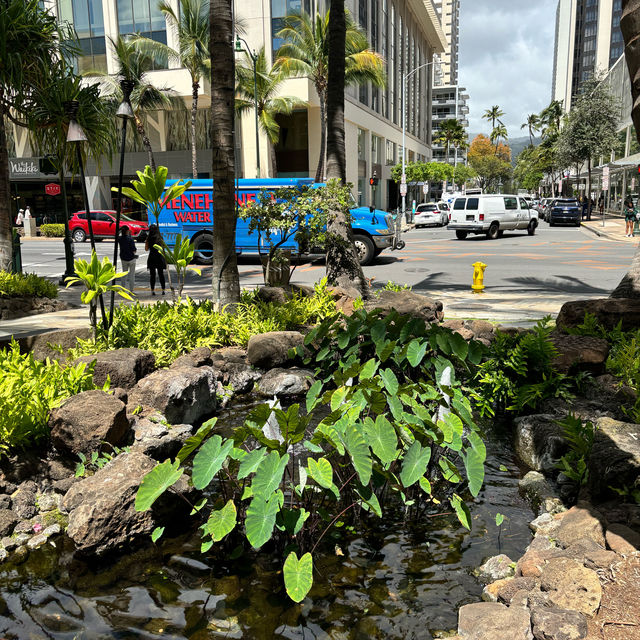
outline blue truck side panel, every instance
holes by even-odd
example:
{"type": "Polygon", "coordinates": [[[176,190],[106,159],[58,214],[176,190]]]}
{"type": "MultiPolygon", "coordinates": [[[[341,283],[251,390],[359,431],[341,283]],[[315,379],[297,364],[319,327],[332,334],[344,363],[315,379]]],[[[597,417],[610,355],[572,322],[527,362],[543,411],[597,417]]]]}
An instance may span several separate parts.
{"type": "MultiPolygon", "coordinates": [[[[168,246],[173,246],[177,235],[187,236],[192,240],[204,232],[212,233],[213,223],[213,198],[212,179],[194,179],[189,189],[181,196],[170,202],[161,212],[158,223],[162,236],[168,246]]],[[[388,221],[388,214],[379,210],[372,211],[368,208],[362,207],[351,210],[354,233],[366,234],[374,238],[376,247],[381,249],[391,245],[392,228],[388,221]]],[[[312,179],[291,178],[293,179],[241,179],[237,181],[236,194],[236,201],[239,207],[243,207],[254,201],[262,190],[315,184],[312,179]]],[[[237,222],[236,237],[236,250],[244,254],[259,253],[259,241],[258,234],[249,232],[249,222],[239,218],[237,222]]],[[[298,251],[297,243],[292,237],[281,247],[291,249],[294,253],[298,251]]],[[[262,252],[268,250],[268,243],[262,238],[262,252]]],[[[149,224],[155,223],[155,218],[148,212],[149,224]]],[[[177,180],[167,180],[168,187],[177,180]]]]}

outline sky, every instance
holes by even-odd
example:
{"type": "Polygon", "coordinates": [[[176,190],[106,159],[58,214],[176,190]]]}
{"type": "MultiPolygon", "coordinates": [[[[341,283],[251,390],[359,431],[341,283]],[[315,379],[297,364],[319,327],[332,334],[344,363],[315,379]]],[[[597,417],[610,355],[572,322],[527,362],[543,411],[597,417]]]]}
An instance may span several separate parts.
{"type": "Polygon", "coordinates": [[[470,96],[469,134],[490,133],[490,124],[480,118],[484,111],[494,105],[499,105],[505,114],[503,121],[512,139],[529,134],[519,128],[528,114],[540,112],[551,101],[551,89],[557,0],[461,0],[460,31],[459,81],[470,96]]]}

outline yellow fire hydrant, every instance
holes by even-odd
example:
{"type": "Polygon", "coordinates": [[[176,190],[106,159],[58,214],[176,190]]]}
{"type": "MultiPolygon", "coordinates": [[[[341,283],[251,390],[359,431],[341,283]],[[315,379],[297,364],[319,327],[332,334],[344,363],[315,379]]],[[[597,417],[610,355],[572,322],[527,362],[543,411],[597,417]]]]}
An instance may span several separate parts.
{"type": "Polygon", "coordinates": [[[472,265],[474,268],[472,289],[474,293],[481,293],[485,287],[483,283],[484,276],[484,272],[488,265],[478,261],[472,265]]]}

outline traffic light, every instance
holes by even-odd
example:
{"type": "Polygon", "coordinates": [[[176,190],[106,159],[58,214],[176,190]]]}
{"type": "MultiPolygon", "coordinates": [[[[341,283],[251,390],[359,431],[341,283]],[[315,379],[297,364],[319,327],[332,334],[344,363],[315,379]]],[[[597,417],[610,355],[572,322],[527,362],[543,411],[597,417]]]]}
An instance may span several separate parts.
{"type": "Polygon", "coordinates": [[[640,164],[638,164],[637,168],[639,175],[640,173],[640,164]]]}
{"type": "Polygon", "coordinates": [[[379,180],[374,172],[374,175],[369,179],[370,186],[374,187],[378,185],[379,180]]]}

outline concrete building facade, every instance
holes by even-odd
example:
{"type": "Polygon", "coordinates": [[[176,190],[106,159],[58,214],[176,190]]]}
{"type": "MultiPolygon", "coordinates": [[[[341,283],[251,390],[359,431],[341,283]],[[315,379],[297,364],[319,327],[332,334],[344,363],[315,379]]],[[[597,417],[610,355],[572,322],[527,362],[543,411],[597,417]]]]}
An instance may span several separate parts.
{"type": "Polygon", "coordinates": [[[552,99],[562,101],[566,111],[570,110],[573,97],[579,93],[581,85],[594,74],[605,74],[615,63],[623,51],[622,35],[619,26],[621,11],[621,0],[559,0],[556,15],[556,28],[552,90],[552,99]]]}
{"type": "MultiPolygon", "coordinates": [[[[346,7],[368,36],[371,47],[380,53],[385,61],[388,80],[386,89],[368,86],[347,88],[345,102],[345,125],[347,156],[347,178],[354,186],[354,195],[361,204],[391,209],[398,206],[397,186],[391,179],[391,168],[402,159],[402,107],[406,109],[406,161],[431,158],[431,110],[432,64],[413,74],[407,84],[406,103],[402,99],[402,76],[444,52],[446,40],[432,0],[347,0],[346,7]],[[377,190],[370,189],[369,178],[375,174],[379,179],[377,190]]],[[[108,39],[137,32],[178,49],[175,33],[168,28],[155,0],[44,0],[44,7],[75,26],[82,52],[76,63],[80,73],[92,69],[115,73],[118,66],[108,39]]],[[[189,177],[191,173],[189,134],[189,110],[191,102],[191,82],[187,70],[170,66],[149,71],[148,78],[155,86],[169,88],[173,95],[183,99],[185,109],[163,110],[145,114],[145,123],[157,164],[167,166],[171,177],[189,177]]],[[[275,151],[279,177],[314,176],[320,150],[320,111],[318,98],[311,82],[305,78],[292,78],[283,83],[281,95],[295,95],[304,105],[290,115],[277,118],[282,132],[275,151]]],[[[255,52],[264,46],[269,62],[273,62],[279,43],[277,36],[288,13],[306,11],[312,14],[325,9],[324,0],[247,0],[235,4],[236,15],[245,24],[247,45],[255,52]]],[[[40,174],[38,160],[32,152],[25,131],[12,131],[14,144],[11,151],[13,188],[17,207],[28,203],[41,215],[56,209],[57,203],[44,195],[44,184],[57,179],[40,174]]],[[[254,115],[252,110],[237,123],[238,161],[240,177],[257,177],[257,160],[254,115]]],[[[211,163],[211,147],[209,139],[210,107],[209,83],[201,81],[197,120],[199,177],[208,177],[211,163]]],[[[91,207],[112,208],[111,187],[117,179],[117,163],[87,166],[91,207]]],[[[147,164],[147,157],[135,135],[131,135],[125,160],[125,177],[130,178],[147,164]]],[[[266,136],[260,131],[259,144],[262,177],[272,177],[269,146],[266,136]]],[[[72,197],[82,206],[79,192],[70,184],[72,197]]],[[[170,0],[177,13],[179,0],[170,0]]]]}

